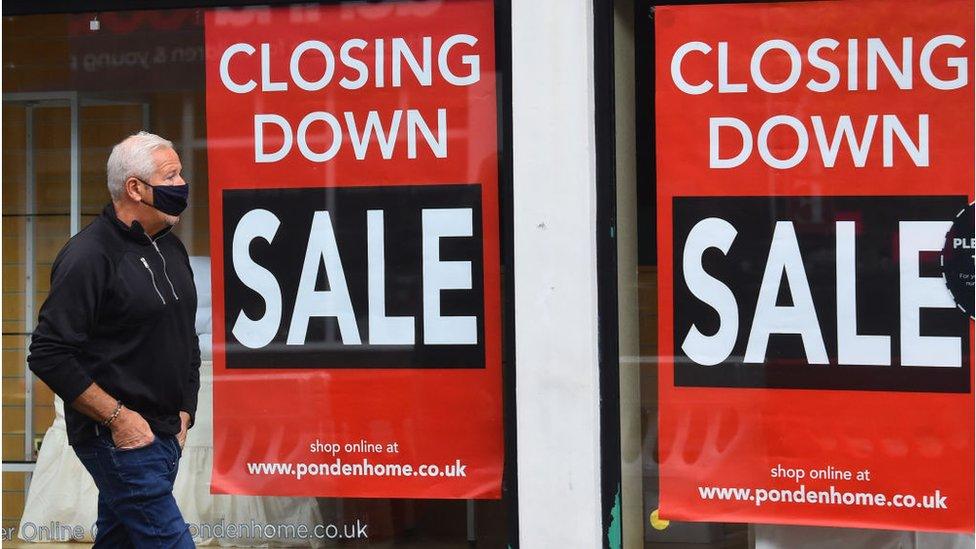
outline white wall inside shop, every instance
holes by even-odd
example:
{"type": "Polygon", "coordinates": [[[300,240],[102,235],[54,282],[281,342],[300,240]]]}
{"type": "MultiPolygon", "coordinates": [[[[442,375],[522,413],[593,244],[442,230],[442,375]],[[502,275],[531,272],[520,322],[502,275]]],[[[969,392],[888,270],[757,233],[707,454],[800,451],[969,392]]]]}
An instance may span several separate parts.
{"type": "Polygon", "coordinates": [[[512,91],[514,175],[516,375],[519,535],[522,548],[591,548],[602,546],[600,482],[599,391],[597,332],[597,286],[595,220],[596,205],[595,184],[593,40],[593,6],[591,0],[512,1],[512,91]]]}

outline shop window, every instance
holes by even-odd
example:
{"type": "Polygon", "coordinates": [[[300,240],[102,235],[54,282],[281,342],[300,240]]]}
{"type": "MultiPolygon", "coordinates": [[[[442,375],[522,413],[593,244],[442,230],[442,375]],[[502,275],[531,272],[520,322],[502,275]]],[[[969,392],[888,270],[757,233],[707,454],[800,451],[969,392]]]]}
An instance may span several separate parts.
{"type": "Polygon", "coordinates": [[[872,2],[760,3],[662,6],[655,2],[618,3],[617,52],[617,185],[621,468],[624,545],[719,547],[960,547],[972,545],[972,284],[972,268],[973,134],[972,35],[972,4],[947,1],[897,15],[872,2]],[[947,490],[956,495],[957,509],[941,508],[947,490]],[[951,426],[925,427],[955,413],[951,426]],[[846,130],[860,144],[853,148],[841,136],[846,130]],[[902,416],[907,406],[926,416],[902,416]],[[964,255],[966,270],[951,267],[964,255]],[[631,149],[636,169],[627,164],[631,149]]]}
{"type": "MultiPolygon", "coordinates": [[[[313,351],[300,360],[308,376],[291,378],[295,394],[312,399],[329,390],[328,377],[358,375],[364,399],[384,376],[398,376],[401,392],[377,396],[369,406],[298,410],[289,402],[278,421],[288,423],[293,413],[322,427],[323,437],[300,441],[306,450],[317,442],[332,455],[316,460],[305,489],[266,481],[242,488],[223,468],[216,473],[219,495],[209,494],[213,464],[243,447],[240,418],[227,414],[215,429],[204,414],[191,431],[175,494],[197,540],[218,539],[227,544],[244,535],[227,525],[257,525],[266,539],[296,540],[298,525],[323,538],[360,538],[356,544],[413,547],[477,544],[502,547],[518,539],[514,518],[512,346],[504,340],[503,316],[510,306],[505,258],[510,256],[510,181],[508,139],[508,12],[506,2],[475,1],[458,3],[424,2],[126,11],[5,16],[3,22],[3,528],[19,529],[19,541],[75,537],[75,533],[44,530],[51,520],[90,533],[96,507],[93,485],[66,443],[62,402],[25,367],[29,336],[47,292],[52,261],[67,239],[97,216],[108,200],[104,166],[114,143],[143,129],[172,140],[191,190],[189,207],[174,230],[190,254],[201,302],[198,323],[203,354],[200,410],[209,415],[215,381],[232,385],[236,378],[213,373],[212,330],[224,321],[199,322],[211,312],[211,257],[231,249],[215,238],[214,211],[230,217],[213,199],[250,211],[263,196],[228,190],[248,174],[227,163],[236,141],[247,141],[253,161],[255,115],[299,105],[308,113],[330,113],[343,126],[334,163],[324,158],[326,117],[290,119],[290,154],[272,187],[306,188],[316,196],[304,196],[276,210],[283,230],[300,215],[331,210],[334,232],[343,255],[364,344],[383,344],[379,329],[368,330],[365,252],[367,211],[389,207],[384,220],[387,263],[403,260],[385,279],[388,323],[407,316],[394,307],[417,303],[415,340],[454,343],[456,317],[487,302],[467,332],[479,341],[463,352],[435,348],[359,355],[343,349],[313,351]],[[442,467],[425,483],[421,478],[324,482],[337,455],[351,465],[382,443],[384,453],[393,441],[404,447],[423,441],[424,449],[408,452],[442,467]],[[460,451],[452,434],[467,412],[455,408],[453,420],[428,415],[437,399],[460,399],[457,389],[465,375],[470,381],[465,406],[478,399],[485,411],[466,416],[486,418],[492,429],[460,451]],[[217,84],[221,51],[252,41],[256,53],[231,59],[231,78],[257,81],[259,89],[242,104],[236,91],[217,84]],[[296,99],[280,102],[264,83],[285,78],[294,49],[282,49],[300,35],[315,42],[288,81],[296,99]],[[70,491],[77,500],[54,509],[30,492],[49,489],[52,483],[83,483],[70,491]],[[469,204],[465,233],[454,219],[420,218],[426,210],[460,209],[456,203],[469,204]],[[335,79],[312,100],[312,74],[323,69],[322,60],[335,64],[335,79]],[[452,274],[450,260],[470,259],[472,283],[452,274]],[[441,264],[425,264],[421,253],[427,236],[439,249],[441,264]],[[436,304],[422,296],[420,279],[444,286],[436,304]],[[480,481],[466,490],[443,488],[471,471],[480,481]],[[427,77],[439,91],[447,81],[454,95],[421,94],[427,77]],[[397,395],[380,419],[370,420],[370,407],[397,395]],[[261,54],[272,55],[274,75],[261,74],[261,54]],[[359,85],[338,83],[380,66],[359,85]],[[456,16],[467,8],[483,15],[474,24],[456,16]],[[419,363],[426,385],[405,377],[419,363]],[[388,189],[379,202],[365,190],[388,189]],[[408,234],[416,238],[408,246],[396,238],[408,234]],[[476,461],[481,469],[465,468],[463,460],[476,461]],[[439,316],[423,307],[444,306],[439,316]]],[[[286,250],[272,270],[300,269],[310,233],[306,225],[299,248],[286,250]]],[[[308,337],[335,335],[335,330],[314,311],[306,320],[308,337]]],[[[285,431],[278,429],[252,458],[270,460],[285,431]]],[[[263,146],[281,151],[281,126],[271,123],[263,146]]],[[[291,365],[288,354],[266,355],[268,369],[291,365]]],[[[334,274],[326,264],[309,291],[323,293],[322,279],[334,274]]],[[[254,359],[239,353],[245,363],[239,379],[256,372],[254,359]]],[[[223,406],[237,397],[227,384],[223,406]]],[[[275,381],[250,389],[270,391],[275,381]]],[[[247,422],[265,421],[267,410],[247,422]]],[[[247,409],[262,409],[260,403],[247,401],[247,409]]],[[[247,281],[235,279],[244,295],[247,281]]]]}

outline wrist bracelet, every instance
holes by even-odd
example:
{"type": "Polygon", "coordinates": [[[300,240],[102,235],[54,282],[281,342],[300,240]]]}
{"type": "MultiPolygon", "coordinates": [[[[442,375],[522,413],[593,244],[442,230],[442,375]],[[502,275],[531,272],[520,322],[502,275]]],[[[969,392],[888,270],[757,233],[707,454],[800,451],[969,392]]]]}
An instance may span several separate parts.
{"type": "Polygon", "coordinates": [[[113,412],[108,419],[102,422],[103,426],[107,427],[116,419],[120,412],[123,406],[122,402],[119,400],[113,412]]]}

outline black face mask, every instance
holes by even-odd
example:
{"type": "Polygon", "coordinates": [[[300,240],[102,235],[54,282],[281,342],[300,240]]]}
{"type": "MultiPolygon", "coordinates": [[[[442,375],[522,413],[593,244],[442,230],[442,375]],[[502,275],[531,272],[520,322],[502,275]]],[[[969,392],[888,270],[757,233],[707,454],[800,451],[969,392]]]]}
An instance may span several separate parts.
{"type": "Polygon", "coordinates": [[[140,179],[139,181],[153,189],[153,203],[151,204],[144,200],[140,200],[142,203],[152,207],[164,213],[174,216],[178,216],[184,211],[187,206],[189,187],[188,183],[179,186],[171,185],[152,185],[140,179]]]}

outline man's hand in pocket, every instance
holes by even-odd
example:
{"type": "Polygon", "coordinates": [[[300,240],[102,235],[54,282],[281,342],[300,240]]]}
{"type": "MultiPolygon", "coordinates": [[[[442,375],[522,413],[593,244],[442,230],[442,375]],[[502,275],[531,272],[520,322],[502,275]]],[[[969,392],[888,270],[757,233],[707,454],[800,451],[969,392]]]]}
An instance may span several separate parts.
{"type": "Polygon", "coordinates": [[[114,444],[117,449],[135,449],[150,445],[154,441],[155,437],[148,424],[140,414],[127,408],[123,407],[114,421],[111,422],[110,427],[114,444]]]}
{"type": "Polygon", "coordinates": [[[182,410],[179,414],[181,421],[181,429],[177,437],[181,450],[184,448],[186,439],[187,432],[189,427],[190,419],[190,414],[182,410]]]}

